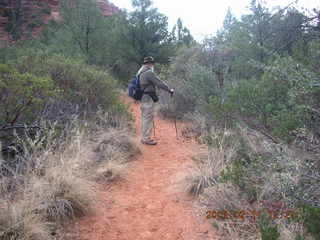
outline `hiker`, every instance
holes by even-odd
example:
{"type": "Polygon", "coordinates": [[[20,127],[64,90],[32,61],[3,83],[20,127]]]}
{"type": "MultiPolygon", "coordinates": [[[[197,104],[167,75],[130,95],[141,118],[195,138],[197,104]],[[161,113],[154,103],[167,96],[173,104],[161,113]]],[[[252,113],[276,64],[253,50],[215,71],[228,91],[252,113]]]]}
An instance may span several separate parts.
{"type": "Polygon", "coordinates": [[[141,126],[142,136],[141,143],[149,145],[156,145],[157,143],[156,141],[151,139],[152,130],[154,126],[153,127],[154,111],[154,103],[158,101],[158,97],[156,93],[156,86],[170,93],[172,97],[174,90],[169,88],[167,84],[166,84],[157,77],[154,72],[154,64],[155,62],[153,57],[149,56],[150,57],[145,57],[143,63],[142,67],[138,71],[137,75],[140,75],[140,83],[141,89],[144,89],[144,93],[141,100],[141,126]]]}

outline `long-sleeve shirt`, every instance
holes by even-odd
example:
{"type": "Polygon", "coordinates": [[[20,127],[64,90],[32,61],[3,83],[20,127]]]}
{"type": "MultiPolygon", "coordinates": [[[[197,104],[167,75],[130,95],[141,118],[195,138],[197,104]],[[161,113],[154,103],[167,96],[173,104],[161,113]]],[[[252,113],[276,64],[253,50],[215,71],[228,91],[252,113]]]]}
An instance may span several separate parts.
{"type": "Polygon", "coordinates": [[[139,75],[140,73],[140,83],[141,89],[145,89],[144,92],[156,92],[156,86],[168,92],[170,92],[170,89],[168,85],[159,79],[151,69],[151,68],[145,65],[143,66],[142,66],[138,72],[139,75]]]}

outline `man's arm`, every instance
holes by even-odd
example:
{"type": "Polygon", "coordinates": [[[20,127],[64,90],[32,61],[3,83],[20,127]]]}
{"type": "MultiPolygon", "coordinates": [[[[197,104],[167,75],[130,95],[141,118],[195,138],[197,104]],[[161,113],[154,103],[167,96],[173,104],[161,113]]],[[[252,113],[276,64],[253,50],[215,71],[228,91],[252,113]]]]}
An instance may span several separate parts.
{"type": "Polygon", "coordinates": [[[172,91],[167,84],[160,80],[153,72],[150,71],[145,73],[148,76],[146,76],[148,80],[156,86],[170,93],[172,93],[172,91]]]}

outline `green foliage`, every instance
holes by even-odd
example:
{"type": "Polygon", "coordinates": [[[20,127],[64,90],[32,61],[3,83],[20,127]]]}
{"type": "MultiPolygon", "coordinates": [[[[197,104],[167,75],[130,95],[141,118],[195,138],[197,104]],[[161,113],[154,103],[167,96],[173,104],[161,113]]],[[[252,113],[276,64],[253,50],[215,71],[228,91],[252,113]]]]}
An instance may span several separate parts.
{"type": "Polygon", "coordinates": [[[43,23],[41,19],[33,19],[35,20],[31,20],[33,21],[29,23],[27,27],[31,29],[31,30],[35,28],[39,27],[43,25],[43,23]]]}
{"type": "Polygon", "coordinates": [[[265,65],[259,66],[265,71],[260,80],[253,79],[241,81],[237,86],[227,90],[227,99],[224,103],[219,105],[217,98],[211,98],[211,102],[212,106],[211,111],[220,117],[231,114],[235,117],[236,113],[250,121],[255,121],[262,124],[266,129],[270,129],[273,134],[287,140],[292,140],[294,137],[294,131],[304,126],[313,127],[315,123],[312,119],[312,112],[310,111],[315,103],[314,94],[311,94],[316,90],[312,87],[312,83],[317,81],[316,75],[308,69],[301,66],[290,57],[280,58],[275,60],[269,65],[265,65]]]}
{"type": "Polygon", "coordinates": [[[150,55],[154,57],[157,62],[163,63],[167,63],[170,57],[174,55],[173,48],[174,47],[171,40],[171,36],[168,30],[168,18],[164,15],[158,12],[157,9],[152,7],[152,2],[149,0],[134,0],[133,3],[134,11],[128,15],[128,24],[123,36],[127,36],[124,40],[127,47],[126,57],[137,64],[141,64],[143,58],[150,55]]]}
{"type": "Polygon", "coordinates": [[[310,55],[306,57],[304,57],[305,61],[307,61],[307,64],[311,65],[314,71],[319,73],[320,71],[320,64],[318,60],[319,60],[320,56],[320,41],[318,40],[313,40],[310,44],[309,51],[310,55]]]}
{"type": "MultiPolygon", "coordinates": [[[[204,43],[204,47],[206,51],[206,59],[207,64],[215,73],[219,73],[226,86],[231,83],[236,83],[241,80],[253,78],[258,80],[264,72],[260,69],[254,68],[250,61],[254,60],[267,65],[273,59],[275,54],[282,56],[290,55],[298,61],[307,65],[315,65],[319,61],[311,56],[319,56],[319,52],[310,50],[319,42],[319,34],[314,32],[314,24],[311,19],[316,19],[317,14],[316,10],[313,18],[304,13],[294,8],[277,9],[269,10],[265,5],[258,1],[252,1],[250,5],[251,12],[242,16],[239,20],[235,18],[230,8],[225,17],[223,28],[219,30],[216,36],[206,39],[204,43]]],[[[318,71],[319,67],[314,67],[315,71],[318,71]]]]}
{"type": "Polygon", "coordinates": [[[218,84],[215,77],[212,73],[206,66],[199,64],[199,60],[202,56],[201,49],[197,47],[189,48],[185,47],[180,49],[177,57],[175,57],[172,64],[168,70],[162,72],[162,78],[167,80],[176,90],[176,96],[173,111],[180,117],[189,112],[200,111],[205,112],[209,100],[212,95],[218,94],[218,84]]]}
{"type": "Polygon", "coordinates": [[[184,45],[187,46],[191,46],[195,42],[189,30],[189,29],[184,26],[183,25],[182,21],[179,17],[177,21],[172,30],[173,41],[174,41],[178,48],[184,45]]]}
{"type": "MultiPolygon", "coordinates": [[[[71,123],[74,118],[79,118],[81,121],[95,118],[97,111],[108,112],[116,118],[116,116],[126,117],[127,109],[119,100],[118,96],[117,83],[108,73],[103,71],[97,67],[88,65],[82,60],[77,60],[58,55],[48,56],[42,53],[34,52],[10,62],[10,65],[0,64],[0,100],[2,104],[0,106],[0,129],[4,125],[10,125],[7,127],[14,127],[1,132],[0,138],[3,143],[5,148],[10,144],[19,150],[10,150],[4,156],[12,159],[18,151],[22,154],[22,152],[29,151],[29,146],[23,144],[24,137],[28,135],[32,139],[36,138],[35,143],[39,148],[46,147],[46,145],[57,141],[66,137],[65,132],[61,131],[66,126],[71,123]],[[55,122],[53,139],[48,139],[45,130],[47,121],[55,122]],[[31,128],[21,129],[21,125],[35,125],[40,127],[41,131],[31,128]],[[12,133],[14,129],[18,129],[17,135],[12,133]]],[[[15,169],[19,161],[19,156],[16,160],[9,161],[11,169],[15,169]]],[[[23,167],[19,165],[19,169],[23,171],[23,167]]],[[[47,128],[51,129],[51,125],[47,128]]]]}
{"type": "Polygon", "coordinates": [[[311,233],[315,239],[319,239],[320,238],[320,234],[319,230],[320,226],[320,208],[307,205],[303,205],[301,208],[301,213],[303,220],[304,224],[306,227],[309,233],[311,233]]]}
{"type": "Polygon", "coordinates": [[[107,67],[111,69],[113,73],[122,78],[126,78],[126,85],[129,77],[135,72],[145,56],[151,55],[155,58],[157,62],[168,62],[169,57],[174,54],[174,49],[169,37],[167,17],[157,12],[157,10],[151,7],[151,2],[142,0],[133,2],[135,9],[132,13],[121,12],[110,17],[103,16],[95,1],[80,0],[73,4],[66,0],[61,1],[61,2],[61,12],[64,19],[62,26],[54,35],[59,39],[57,50],[61,51],[70,56],[76,57],[80,56],[85,58],[88,63],[107,67]]]}
{"type": "Polygon", "coordinates": [[[45,15],[50,15],[51,14],[51,10],[50,6],[48,6],[47,2],[44,7],[42,9],[42,13],[47,14],[45,15]]]}
{"type": "Polygon", "coordinates": [[[0,125],[9,124],[14,124],[18,121],[23,121],[30,122],[38,115],[45,103],[46,98],[52,96],[53,84],[52,80],[50,78],[42,77],[38,77],[32,74],[28,73],[21,74],[15,69],[7,65],[1,64],[0,67],[0,98],[1,102],[0,111],[0,125]]]}
{"type": "MultiPolygon", "coordinates": [[[[253,153],[248,145],[240,135],[236,136],[230,135],[228,140],[226,137],[225,147],[230,148],[239,145],[237,147],[231,163],[221,172],[220,177],[220,182],[230,182],[239,187],[246,196],[249,201],[256,201],[260,190],[260,185],[261,181],[258,176],[261,177],[261,173],[267,170],[266,161],[267,157],[257,153],[253,153]]],[[[216,141],[220,141],[217,138],[216,141]]]]}
{"type": "Polygon", "coordinates": [[[60,4],[61,4],[61,14],[64,20],[62,27],[62,33],[67,34],[66,39],[67,41],[71,41],[72,45],[70,45],[71,49],[81,53],[86,59],[89,63],[94,54],[101,50],[103,46],[107,36],[105,32],[106,26],[106,20],[97,6],[96,2],[92,0],[82,0],[72,3],[66,0],[62,0],[60,4]]]}
{"type": "Polygon", "coordinates": [[[222,102],[220,97],[218,96],[212,96],[209,98],[209,102],[207,108],[207,112],[211,113],[212,118],[214,119],[216,124],[221,126],[234,127],[236,122],[234,118],[233,119],[235,109],[237,108],[235,103],[234,103],[230,101],[222,102]]]}
{"type": "Polygon", "coordinates": [[[5,31],[10,32],[13,30],[14,26],[15,25],[11,22],[8,22],[5,26],[5,31]]]}
{"type": "Polygon", "coordinates": [[[259,171],[263,171],[264,166],[263,165],[263,156],[249,156],[245,149],[240,148],[237,153],[237,158],[231,165],[226,167],[226,169],[221,172],[220,179],[221,182],[230,182],[239,187],[243,192],[246,196],[249,201],[256,201],[259,193],[259,191],[256,180],[256,175],[259,175],[259,171]]]}
{"type": "Polygon", "coordinates": [[[259,223],[261,235],[261,239],[264,240],[276,240],[280,239],[280,234],[278,230],[276,225],[271,223],[270,216],[269,218],[268,213],[264,212],[260,215],[259,219],[259,223]]]}
{"type": "Polygon", "coordinates": [[[48,60],[44,70],[46,72],[51,76],[57,86],[63,91],[62,95],[72,102],[83,106],[84,107],[96,108],[99,104],[104,109],[110,107],[116,101],[115,82],[107,73],[100,71],[94,67],[90,67],[81,62],[65,58],[61,56],[57,56],[49,59],[48,60]]]}
{"type": "Polygon", "coordinates": [[[104,110],[116,108],[119,103],[117,98],[118,94],[116,90],[116,81],[106,72],[102,71],[98,68],[93,66],[89,66],[81,60],[76,60],[59,55],[49,56],[43,55],[34,55],[20,58],[17,64],[17,68],[22,72],[29,72],[29,71],[38,76],[47,76],[51,78],[55,86],[55,93],[62,99],[69,102],[83,110],[93,111],[98,109],[99,105],[104,110]]]}
{"type": "MultiPolygon", "coordinates": [[[[223,27],[216,36],[205,40],[202,46],[179,50],[169,69],[162,70],[163,79],[167,79],[177,90],[174,108],[170,109],[170,115],[181,116],[189,112],[200,113],[206,117],[204,129],[220,122],[220,126],[249,126],[247,144],[242,144],[232,160],[227,159],[231,155],[223,154],[224,166],[218,181],[228,182],[239,187],[249,201],[265,200],[276,201],[293,206],[299,201],[317,204],[319,198],[315,186],[318,176],[315,165],[305,162],[303,151],[295,156],[296,150],[275,144],[284,140],[295,144],[299,147],[317,152],[319,148],[320,100],[319,55],[319,28],[318,11],[312,16],[294,8],[268,10],[260,1],[251,1],[250,13],[238,20],[232,14],[231,10],[227,13],[223,27]]],[[[260,229],[262,239],[279,239],[283,228],[279,228],[268,219],[261,220],[260,229]]],[[[313,234],[319,229],[318,216],[315,210],[311,210],[305,223],[313,234]]],[[[218,149],[216,141],[209,133],[204,133],[202,139],[211,147],[218,149]]],[[[163,109],[167,111],[165,96],[163,96],[163,109]]],[[[297,236],[301,235],[301,230],[291,234],[297,236]]],[[[317,240],[319,235],[314,235],[317,240]]],[[[306,236],[300,236],[302,240],[306,236]]]]}
{"type": "MultiPolygon", "coordinates": [[[[172,41],[172,36],[168,29],[168,22],[167,17],[159,13],[157,9],[153,8],[151,2],[141,0],[135,2],[135,9],[131,14],[123,11],[108,17],[103,16],[95,0],[80,0],[73,3],[67,0],[62,0],[60,3],[60,11],[61,15],[64,20],[60,22],[50,21],[48,25],[45,25],[40,38],[34,40],[34,47],[44,49],[51,54],[59,54],[63,53],[66,56],[74,58],[83,58],[88,64],[101,66],[106,69],[115,76],[123,80],[123,85],[127,85],[128,80],[137,70],[143,59],[146,55],[152,55],[159,63],[168,63],[170,57],[174,56],[176,48],[176,43],[172,41]]],[[[49,13],[50,9],[46,4],[39,3],[39,8],[30,11],[35,17],[25,23],[30,33],[32,29],[40,26],[41,19],[44,15],[49,13]]],[[[15,15],[12,15],[12,21],[10,20],[7,27],[11,34],[17,34],[16,39],[20,38],[21,27],[18,23],[20,19],[14,19],[15,15]]],[[[189,41],[190,35],[184,26],[181,31],[184,33],[183,41],[189,41]]]]}
{"type": "Polygon", "coordinates": [[[34,28],[39,27],[43,25],[43,16],[51,13],[51,9],[47,2],[45,3],[37,1],[32,1],[27,4],[21,0],[18,0],[13,3],[9,1],[9,2],[4,3],[4,16],[7,17],[7,23],[4,29],[9,33],[9,37],[13,40],[18,40],[24,37],[31,37],[31,33],[34,28]],[[34,3],[36,5],[34,8],[34,3]]]}

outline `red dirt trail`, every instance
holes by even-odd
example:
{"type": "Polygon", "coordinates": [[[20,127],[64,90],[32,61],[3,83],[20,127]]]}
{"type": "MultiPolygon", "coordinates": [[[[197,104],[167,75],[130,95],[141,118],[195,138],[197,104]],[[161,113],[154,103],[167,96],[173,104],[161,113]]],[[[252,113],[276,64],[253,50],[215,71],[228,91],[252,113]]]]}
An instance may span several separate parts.
{"type": "MultiPolygon", "coordinates": [[[[159,145],[153,146],[139,145],[142,153],[133,164],[130,168],[124,180],[113,183],[111,187],[105,189],[102,193],[103,204],[96,206],[98,213],[78,219],[76,223],[72,225],[72,233],[68,234],[71,239],[82,240],[201,240],[216,239],[213,229],[204,216],[196,216],[193,209],[193,204],[195,200],[190,198],[182,191],[172,187],[177,184],[177,174],[183,172],[184,166],[192,164],[191,157],[200,149],[197,144],[177,139],[174,124],[169,121],[158,118],[155,119],[156,129],[156,139],[159,145]]],[[[140,113],[139,104],[131,103],[133,113],[136,119],[135,123],[137,130],[137,142],[140,135],[140,113]]]]}

